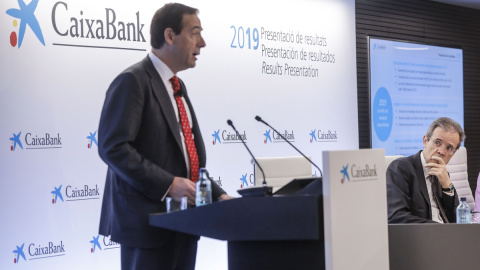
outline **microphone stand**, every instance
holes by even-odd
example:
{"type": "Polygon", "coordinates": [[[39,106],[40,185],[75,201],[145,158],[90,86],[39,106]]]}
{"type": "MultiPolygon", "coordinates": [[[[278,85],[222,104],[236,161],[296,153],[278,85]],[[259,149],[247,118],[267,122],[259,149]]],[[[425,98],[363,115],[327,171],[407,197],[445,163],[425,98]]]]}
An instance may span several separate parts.
{"type": "Polygon", "coordinates": [[[281,138],[285,141],[291,146],[306,159],[319,170],[320,174],[320,178],[323,178],[323,176],[322,172],[318,166],[314,163],[305,155],[298,149],[289,141],[280,133],[274,128],[264,121],[261,117],[257,116],[254,118],[258,121],[263,123],[272,129],[278,134],[279,134],[281,138]]]}
{"type": "Polygon", "coordinates": [[[243,189],[237,190],[237,192],[241,194],[243,198],[244,197],[264,196],[268,196],[272,195],[272,187],[268,186],[267,185],[264,172],[262,168],[253,155],[241,136],[237,130],[234,126],[232,121],[229,119],[228,121],[227,119],[227,124],[231,126],[236,133],[236,134],[240,139],[243,144],[254,161],[255,163],[259,168],[262,173],[263,177],[262,187],[254,187],[243,189]]]}

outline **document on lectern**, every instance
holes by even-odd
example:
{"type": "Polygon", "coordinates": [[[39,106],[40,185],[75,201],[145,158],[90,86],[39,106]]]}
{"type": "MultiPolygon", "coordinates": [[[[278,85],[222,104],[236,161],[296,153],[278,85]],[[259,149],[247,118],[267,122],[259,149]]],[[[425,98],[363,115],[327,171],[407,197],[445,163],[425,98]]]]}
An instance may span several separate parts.
{"type": "Polygon", "coordinates": [[[364,149],[348,151],[323,151],[323,167],[324,171],[323,184],[325,254],[326,269],[389,269],[388,223],[387,214],[386,183],[386,171],[384,149],[364,149]]]}

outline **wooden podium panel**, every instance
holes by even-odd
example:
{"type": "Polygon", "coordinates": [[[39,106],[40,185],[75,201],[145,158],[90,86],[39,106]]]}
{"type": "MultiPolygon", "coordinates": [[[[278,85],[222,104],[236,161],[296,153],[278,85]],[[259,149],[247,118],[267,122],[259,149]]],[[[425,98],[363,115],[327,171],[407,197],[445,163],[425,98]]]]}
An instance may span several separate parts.
{"type": "Polygon", "coordinates": [[[324,269],[323,212],[323,201],[321,196],[309,195],[297,195],[293,196],[245,197],[215,203],[208,205],[171,213],[150,214],[150,225],[176,231],[228,241],[228,257],[230,270],[243,269],[324,269]]]}

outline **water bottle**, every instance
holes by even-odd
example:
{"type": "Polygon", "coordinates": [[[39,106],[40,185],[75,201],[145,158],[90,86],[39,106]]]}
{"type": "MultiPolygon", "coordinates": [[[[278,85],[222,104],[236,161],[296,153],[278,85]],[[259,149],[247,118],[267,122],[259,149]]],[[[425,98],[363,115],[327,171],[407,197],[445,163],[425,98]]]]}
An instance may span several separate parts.
{"type": "Polygon", "coordinates": [[[208,171],[204,168],[200,168],[198,181],[196,183],[196,207],[205,205],[213,203],[212,202],[212,196],[211,181],[209,177],[208,171]]]}
{"type": "Polygon", "coordinates": [[[459,224],[470,224],[471,222],[471,217],[470,208],[467,204],[466,201],[466,197],[461,197],[460,199],[460,203],[456,210],[456,216],[458,225],[459,224]]]}

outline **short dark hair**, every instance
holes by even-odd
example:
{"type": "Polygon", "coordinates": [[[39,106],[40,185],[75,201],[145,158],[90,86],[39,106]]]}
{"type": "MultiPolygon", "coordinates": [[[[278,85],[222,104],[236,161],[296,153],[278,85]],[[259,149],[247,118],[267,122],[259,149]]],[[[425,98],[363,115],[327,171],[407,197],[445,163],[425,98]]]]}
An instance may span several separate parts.
{"type": "Polygon", "coordinates": [[[161,48],[165,43],[165,38],[164,33],[167,28],[171,28],[175,34],[180,34],[183,28],[183,24],[182,22],[184,13],[190,15],[198,13],[198,9],[193,8],[179,3],[168,3],[158,10],[157,10],[152,19],[150,31],[151,37],[151,46],[156,49],[161,48]]]}
{"type": "Polygon", "coordinates": [[[426,135],[429,141],[432,135],[434,130],[438,127],[439,127],[446,131],[455,131],[459,134],[459,138],[460,140],[456,148],[456,149],[460,149],[461,144],[465,139],[466,137],[464,132],[462,128],[459,123],[447,117],[440,117],[432,122],[432,123],[428,129],[426,135]]]}

